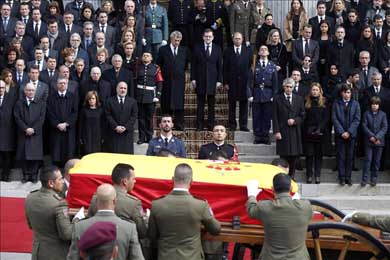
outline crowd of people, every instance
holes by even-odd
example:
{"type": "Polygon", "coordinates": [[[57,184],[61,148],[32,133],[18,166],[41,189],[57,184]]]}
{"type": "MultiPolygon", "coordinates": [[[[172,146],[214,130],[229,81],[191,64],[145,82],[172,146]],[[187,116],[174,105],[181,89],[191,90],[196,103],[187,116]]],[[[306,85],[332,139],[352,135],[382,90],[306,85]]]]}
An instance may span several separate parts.
{"type": "Polygon", "coordinates": [[[271,121],[278,154],[290,163],[290,176],[294,179],[296,160],[302,155],[306,156],[307,183],[319,183],[323,156],[333,154],[332,137],[333,131],[340,185],[352,184],[351,177],[355,156],[365,156],[361,185],[376,185],[378,171],[389,166],[390,146],[388,124],[390,117],[390,0],[330,1],[317,1],[315,16],[309,18],[301,0],[292,0],[288,14],[272,13],[264,0],[211,1],[199,0],[169,1],[167,9],[156,1],[118,1],[104,0],[96,11],[87,0],[75,0],[65,5],[60,1],[34,0],[30,1],[2,0],[0,26],[0,150],[2,165],[2,180],[7,181],[14,158],[22,163],[24,181],[37,181],[37,174],[44,154],[50,154],[52,162],[61,168],[69,158],[94,152],[134,153],[134,125],[138,119],[138,144],[149,143],[148,155],[156,155],[162,147],[170,152],[169,146],[182,148],[173,155],[185,157],[184,143],[168,134],[153,139],[153,120],[156,104],[160,102],[162,115],[171,114],[175,122],[160,122],[165,127],[184,130],[186,71],[190,72],[190,87],[195,89],[197,103],[196,118],[196,130],[215,130],[215,112],[217,89],[222,88],[228,92],[228,130],[237,131],[236,107],[239,102],[239,131],[248,131],[248,108],[251,103],[253,123],[254,144],[270,144],[271,121]],[[273,22],[273,15],[284,16],[283,28],[278,28],[273,22]],[[207,121],[203,117],[207,101],[207,121]]]}

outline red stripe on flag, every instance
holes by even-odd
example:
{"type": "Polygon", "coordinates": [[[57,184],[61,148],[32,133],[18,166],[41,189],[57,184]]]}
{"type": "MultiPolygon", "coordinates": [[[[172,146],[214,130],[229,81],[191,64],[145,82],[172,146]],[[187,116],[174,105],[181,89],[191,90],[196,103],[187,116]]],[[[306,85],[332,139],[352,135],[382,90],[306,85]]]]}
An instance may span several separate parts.
{"type": "Polygon", "coordinates": [[[16,198],[0,197],[0,252],[31,253],[32,247],[33,233],[29,228],[26,221],[24,208],[25,200],[24,198],[16,198]]]}

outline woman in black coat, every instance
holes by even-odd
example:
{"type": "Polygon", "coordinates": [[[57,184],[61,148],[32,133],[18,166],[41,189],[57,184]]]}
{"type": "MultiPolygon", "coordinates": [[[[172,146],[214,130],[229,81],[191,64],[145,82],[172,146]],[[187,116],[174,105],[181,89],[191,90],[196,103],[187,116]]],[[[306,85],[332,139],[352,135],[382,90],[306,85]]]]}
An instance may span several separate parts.
{"type": "Polygon", "coordinates": [[[356,59],[355,57],[355,62],[358,67],[359,63],[359,55],[361,51],[368,51],[370,54],[370,61],[369,66],[373,66],[376,67],[377,65],[378,51],[377,44],[375,43],[373,30],[369,25],[366,25],[362,27],[361,38],[358,42],[355,49],[355,53],[356,59]]]}
{"type": "Polygon", "coordinates": [[[280,30],[276,29],[272,29],[268,34],[267,45],[269,52],[269,59],[275,63],[279,78],[280,86],[285,76],[286,78],[287,71],[286,73],[288,59],[286,46],[282,43],[281,37],[280,30]]]}
{"type": "Polygon", "coordinates": [[[314,167],[315,183],[320,184],[320,179],[322,163],[322,157],[325,149],[328,145],[327,142],[330,142],[329,135],[326,131],[330,117],[330,111],[325,99],[320,83],[313,83],[311,86],[309,95],[306,97],[305,104],[306,115],[303,129],[304,151],[306,158],[306,167],[307,183],[312,183],[313,173],[313,169],[314,167]]]}
{"type": "Polygon", "coordinates": [[[96,152],[102,151],[103,135],[103,130],[104,112],[102,107],[101,107],[98,95],[96,91],[89,91],[86,95],[84,104],[82,110],[81,108],[80,117],[79,132],[80,144],[82,148],[82,154],[84,155],[96,152]]]}
{"type": "Polygon", "coordinates": [[[331,34],[330,28],[331,29],[329,22],[325,20],[322,20],[319,25],[320,29],[320,33],[318,38],[314,40],[317,40],[320,48],[319,53],[319,61],[317,65],[317,70],[320,77],[320,81],[322,81],[326,75],[328,70],[328,64],[327,60],[328,52],[328,48],[330,44],[334,39],[331,34]]]}

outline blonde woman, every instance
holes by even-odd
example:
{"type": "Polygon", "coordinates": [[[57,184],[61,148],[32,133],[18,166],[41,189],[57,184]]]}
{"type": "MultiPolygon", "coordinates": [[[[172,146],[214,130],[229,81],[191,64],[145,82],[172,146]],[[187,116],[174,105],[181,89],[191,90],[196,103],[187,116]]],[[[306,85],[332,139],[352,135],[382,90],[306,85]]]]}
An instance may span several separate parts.
{"type": "Polygon", "coordinates": [[[313,179],[313,171],[314,169],[315,183],[320,184],[320,179],[322,163],[322,157],[324,153],[325,147],[330,140],[325,139],[329,136],[326,132],[330,118],[330,110],[327,104],[326,99],[323,95],[323,91],[321,85],[316,82],[311,84],[310,92],[305,100],[305,105],[306,115],[303,128],[304,130],[303,136],[304,146],[304,151],[306,158],[306,167],[307,183],[312,183],[313,179]]]}

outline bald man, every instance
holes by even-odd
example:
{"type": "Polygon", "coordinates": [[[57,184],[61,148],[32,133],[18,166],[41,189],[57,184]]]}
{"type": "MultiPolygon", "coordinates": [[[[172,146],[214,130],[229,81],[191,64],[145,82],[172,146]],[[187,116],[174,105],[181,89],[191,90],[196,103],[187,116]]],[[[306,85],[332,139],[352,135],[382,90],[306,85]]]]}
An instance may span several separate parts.
{"type": "Polygon", "coordinates": [[[119,249],[117,259],[140,260],[144,260],[144,259],[139,242],[135,224],[123,220],[116,216],[114,212],[116,197],[116,192],[113,186],[109,184],[103,184],[98,187],[96,194],[97,198],[97,206],[98,210],[96,215],[84,221],[77,223],[74,228],[71,245],[67,259],[70,260],[80,260],[80,255],[78,246],[78,242],[85,231],[92,225],[97,222],[103,221],[106,222],[111,222],[115,224],[117,228],[117,233],[116,238],[119,249]]]}

